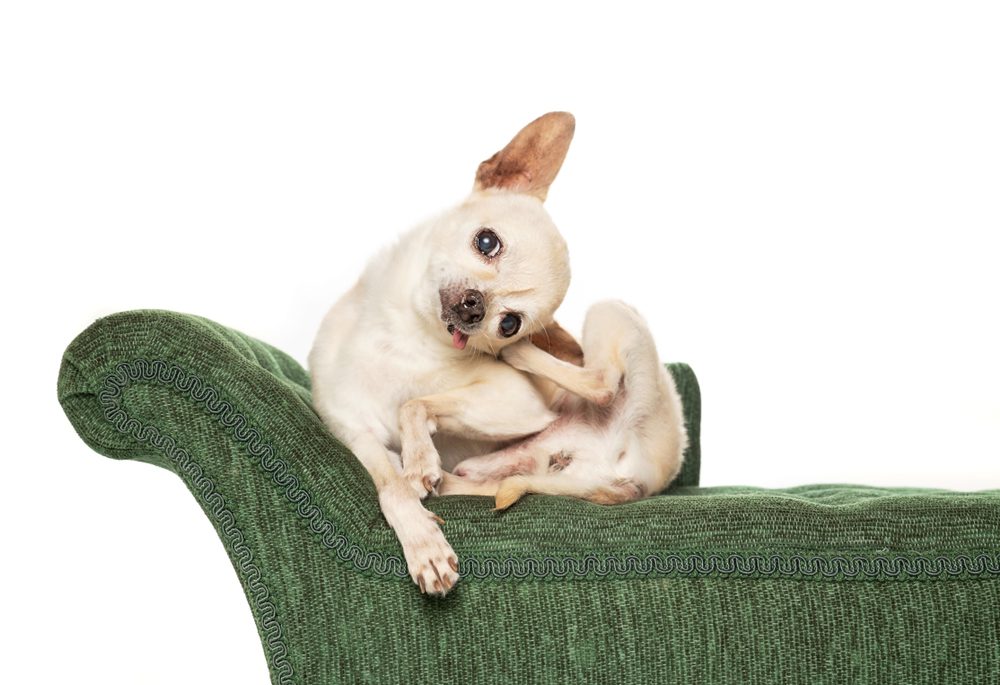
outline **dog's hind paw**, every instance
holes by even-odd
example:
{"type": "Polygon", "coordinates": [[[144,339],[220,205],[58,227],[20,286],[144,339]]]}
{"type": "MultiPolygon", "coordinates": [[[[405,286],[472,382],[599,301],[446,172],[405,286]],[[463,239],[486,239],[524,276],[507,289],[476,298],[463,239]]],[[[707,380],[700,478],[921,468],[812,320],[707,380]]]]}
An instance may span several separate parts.
{"type": "Polygon", "coordinates": [[[582,374],[582,382],[579,387],[573,389],[582,397],[588,401],[601,407],[605,407],[611,404],[617,394],[620,377],[606,370],[586,369],[582,374]]]}

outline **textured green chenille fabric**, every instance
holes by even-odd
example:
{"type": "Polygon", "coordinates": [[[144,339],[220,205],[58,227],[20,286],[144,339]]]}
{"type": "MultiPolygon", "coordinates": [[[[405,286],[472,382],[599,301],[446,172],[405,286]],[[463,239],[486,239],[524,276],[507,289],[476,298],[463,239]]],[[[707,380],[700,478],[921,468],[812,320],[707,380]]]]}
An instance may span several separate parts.
{"type": "Polygon", "coordinates": [[[496,513],[487,497],[444,497],[428,501],[460,559],[461,581],[444,600],[422,596],[407,576],[398,543],[379,512],[373,484],[355,458],[330,435],[310,407],[309,376],[290,356],[206,319],[162,311],[134,311],[100,319],[71,343],[62,360],[58,398],[84,442],[107,457],[148,461],[180,475],[214,525],[232,560],[255,617],[274,683],[952,683],[1000,683],[1000,491],[971,493],[816,484],[779,491],[745,487],[698,488],[700,399],[694,375],[686,365],[669,365],[682,393],[691,443],[679,484],[660,496],[610,508],[567,498],[530,495],[506,512],[496,513]]]}

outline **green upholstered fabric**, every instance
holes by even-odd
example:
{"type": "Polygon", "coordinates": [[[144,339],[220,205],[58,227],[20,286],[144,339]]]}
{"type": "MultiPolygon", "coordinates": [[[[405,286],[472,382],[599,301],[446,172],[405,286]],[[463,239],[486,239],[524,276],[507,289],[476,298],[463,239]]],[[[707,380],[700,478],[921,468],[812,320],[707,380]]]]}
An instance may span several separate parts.
{"type": "Polygon", "coordinates": [[[85,442],[107,457],[148,461],[179,474],[214,524],[233,562],[257,622],[274,683],[400,682],[553,683],[711,683],[1000,682],[1000,492],[961,493],[816,484],[779,491],[745,487],[698,488],[700,398],[694,374],[685,365],[668,365],[681,390],[692,443],[680,482],[663,495],[608,508],[567,498],[530,496],[500,514],[486,497],[433,498],[428,506],[445,519],[444,530],[460,559],[462,579],[444,600],[421,596],[406,575],[399,545],[379,512],[373,484],[353,456],[330,435],[310,407],[309,376],[293,359],[269,346],[199,317],[159,311],[134,311],[100,319],[71,343],[63,358],[58,387],[60,403],[85,442]]]}

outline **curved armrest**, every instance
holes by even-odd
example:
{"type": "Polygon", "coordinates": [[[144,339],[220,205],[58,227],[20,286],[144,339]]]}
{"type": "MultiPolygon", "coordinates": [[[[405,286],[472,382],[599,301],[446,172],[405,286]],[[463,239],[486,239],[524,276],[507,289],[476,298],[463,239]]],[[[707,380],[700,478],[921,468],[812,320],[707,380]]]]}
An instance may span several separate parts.
{"type": "MultiPolygon", "coordinates": [[[[305,502],[305,494],[343,527],[357,523],[359,513],[370,517],[378,515],[373,488],[358,461],[328,432],[311,408],[310,378],[297,362],[278,349],[200,317],[156,310],[122,312],[96,321],[75,339],[64,353],[58,386],[59,401],[81,438],[96,451],[114,459],[134,459],[155,464],[179,474],[190,486],[203,487],[202,479],[194,477],[189,463],[196,463],[223,494],[241,498],[251,489],[280,485],[301,489],[298,502],[305,502]]],[[[251,516],[266,515],[265,502],[255,500],[251,516]]]]}

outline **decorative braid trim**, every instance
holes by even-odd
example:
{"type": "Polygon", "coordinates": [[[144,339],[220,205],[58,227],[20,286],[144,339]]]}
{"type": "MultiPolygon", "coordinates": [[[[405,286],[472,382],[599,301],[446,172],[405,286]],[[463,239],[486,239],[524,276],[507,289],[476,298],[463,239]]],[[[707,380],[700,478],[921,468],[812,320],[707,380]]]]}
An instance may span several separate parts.
{"type": "MultiPolygon", "coordinates": [[[[156,427],[142,423],[128,415],[122,407],[122,393],[128,382],[140,380],[156,380],[173,385],[199,401],[209,402],[218,409],[218,393],[202,384],[176,367],[167,368],[166,363],[138,360],[131,364],[122,364],[117,367],[117,372],[108,376],[98,396],[106,417],[118,431],[157,448],[176,464],[178,471],[186,477],[197,499],[213,521],[229,552],[238,573],[244,583],[258,623],[267,655],[273,682],[288,685],[293,684],[293,673],[276,608],[270,598],[271,594],[264,582],[260,568],[253,561],[254,556],[223,497],[187,450],[177,445],[173,438],[162,434],[156,427]]],[[[215,414],[221,413],[210,409],[215,414]]]]}
{"type": "Polygon", "coordinates": [[[929,557],[920,556],[832,557],[789,555],[671,553],[663,555],[604,557],[589,555],[582,558],[504,559],[464,559],[461,565],[461,573],[479,578],[535,577],[578,578],[589,576],[603,577],[612,576],[639,577],[672,575],[693,576],[795,577],[864,579],[889,578],[927,578],[994,575],[1000,574],[1000,557],[985,554],[929,557]]]}
{"type": "MultiPolygon", "coordinates": [[[[952,556],[893,555],[863,556],[826,556],[794,554],[745,554],[670,553],[641,555],[629,554],[607,556],[499,558],[464,556],[460,561],[460,574],[465,577],[494,580],[531,578],[552,580],[613,577],[720,576],[837,579],[950,579],[1000,575],[1000,554],[960,554],[952,556]]],[[[121,408],[121,391],[130,381],[156,381],[174,387],[213,414],[281,490],[325,547],[336,553],[338,558],[359,570],[401,578],[409,576],[401,556],[366,550],[344,536],[316,505],[288,465],[232,405],[220,399],[221,393],[173,363],[141,360],[121,364],[107,378],[100,396],[107,418],[119,430],[164,450],[175,461],[173,440],[128,416],[121,408]]],[[[184,452],[184,468],[201,492],[214,493],[214,487],[184,452]]]]}

